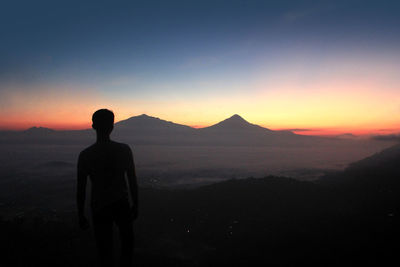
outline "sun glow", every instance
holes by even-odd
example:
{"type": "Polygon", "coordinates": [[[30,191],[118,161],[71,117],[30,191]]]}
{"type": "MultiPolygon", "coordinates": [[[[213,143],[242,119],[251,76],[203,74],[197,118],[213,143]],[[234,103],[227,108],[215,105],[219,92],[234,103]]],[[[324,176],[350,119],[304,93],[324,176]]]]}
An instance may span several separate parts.
{"type": "Polygon", "coordinates": [[[271,70],[261,68],[250,78],[236,83],[232,81],[225,82],[219,78],[210,79],[206,82],[197,80],[187,81],[173,80],[168,83],[150,82],[146,85],[132,84],[121,92],[115,91],[112,86],[106,91],[101,85],[84,86],[79,84],[47,83],[32,85],[1,85],[0,98],[1,109],[0,122],[0,129],[24,129],[34,126],[39,126],[57,129],[75,129],[90,128],[91,113],[100,108],[109,108],[115,112],[117,122],[135,115],[146,114],[166,120],[198,128],[210,126],[237,113],[250,122],[271,129],[292,129],[299,134],[312,135],[330,135],[346,133],[352,133],[357,135],[387,133],[396,133],[400,128],[400,97],[398,85],[400,81],[396,72],[399,63],[392,60],[356,59],[335,58],[326,61],[318,71],[304,62],[289,61],[271,70]],[[155,93],[141,93],[141,90],[155,93]]]}

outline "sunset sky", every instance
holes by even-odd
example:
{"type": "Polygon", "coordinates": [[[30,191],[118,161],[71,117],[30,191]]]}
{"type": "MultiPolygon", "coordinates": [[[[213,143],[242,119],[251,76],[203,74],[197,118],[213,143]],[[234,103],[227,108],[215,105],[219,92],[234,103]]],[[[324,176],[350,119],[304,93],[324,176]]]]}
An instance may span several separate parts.
{"type": "Polygon", "coordinates": [[[197,127],[209,126],[237,113],[248,121],[272,129],[293,129],[302,134],[337,134],[344,133],[365,134],[383,134],[400,132],[400,1],[347,0],[343,1],[221,1],[217,0],[209,1],[70,1],[3,1],[0,13],[0,129],[25,129],[35,125],[57,129],[78,129],[90,127],[91,114],[98,108],[109,108],[115,112],[117,121],[145,113],[159,118],[197,127]]]}

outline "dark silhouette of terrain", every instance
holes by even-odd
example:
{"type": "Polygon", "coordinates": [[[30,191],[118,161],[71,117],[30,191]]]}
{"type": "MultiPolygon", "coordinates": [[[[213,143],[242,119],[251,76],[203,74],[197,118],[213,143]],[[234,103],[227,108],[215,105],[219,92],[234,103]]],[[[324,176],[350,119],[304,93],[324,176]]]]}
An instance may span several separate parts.
{"type": "MultiPolygon", "coordinates": [[[[382,266],[399,264],[397,244],[400,237],[399,228],[399,201],[400,186],[397,163],[400,159],[400,147],[396,146],[354,164],[344,171],[330,174],[316,182],[301,182],[290,178],[278,177],[252,178],[240,180],[232,180],[188,190],[175,190],[142,188],[140,196],[140,217],[136,223],[137,237],[136,266],[250,266],[254,264],[289,266],[305,264],[310,266],[377,265],[382,266]]],[[[36,216],[0,221],[1,236],[2,266],[56,265],[61,266],[89,266],[94,260],[94,246],[88,233],[81,233],[71,219],[71,213],[61,211],[57,213],[49,212],[36,216]],[[82,253],[83,248],[87,250],[87,254],[82,253]]]]}
{"type": "Polygon", "coordinates": [[[183,133],[190,133],[197,130],[193,128],[185,125],[178,124],[168,121],[162,120],[158,118],[152,117],[145,114],[140,115],[132,117],[125,120],[120,121],[115,124],[116,130],[120,131],[122,130],[139,131],[139,133],[143,133],[147,134],[151,133],[156,134],[156,133],[161,134],[165,134],[169,132],[177,132],[181,131],[183,133]]]}
{"type": "Polygon", "coordinates": [[[240,116],[236,114],[218,123],[208,127],[202,128],[201,127],[200,131],[210,131],[208,132],[214,131],[235,132],[239,131],[246,132],[256,131],[264,133],[272,133],[273,131],[269,129],[253,124],[250,123],[245,120],[240,116]]]}
{"type": "MultiPolygon", "coordinates": [[[[310,145],[313,142],[326,140],[323,138],[298,135],[288,131],[274,131],[248,122],[238,115],[235,115],[223,121],[209,127],[197,129],[187,126],[163,120],[143,114],[115,123],[115,128],[112,136],[127,143],[137,144],[170,145],[232,145],[237,146],[252,145],[263,146],[285,144],[301,144],[305,142],[310,145]]],[[[47,144],[88,144],[95,137],[90,129],[81,130],[56,131],[51,129],[39,127],[33,127],[25,131],[0,131],[0,143],[24,143],[47,144]]]]}

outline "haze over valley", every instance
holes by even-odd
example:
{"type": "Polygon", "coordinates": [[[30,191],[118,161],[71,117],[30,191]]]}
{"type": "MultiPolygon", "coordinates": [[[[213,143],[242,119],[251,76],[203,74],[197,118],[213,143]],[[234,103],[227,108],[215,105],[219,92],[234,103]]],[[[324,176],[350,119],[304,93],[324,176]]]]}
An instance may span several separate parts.
{"type": "MultiPolygon", "coordinates": [[[[133,150],[140,184],[151,186],[193,186],[235,178],[262,177],[269,175],[287,176],[302,180],[315,180],[326,172],[344,169],[349,163],[362,159],[394,144],[394,142],[369,139],[351,139],[297,135],[289,131],[273,131],[248,122],[237,114],[209,127],[197,129],[142,114],[116,123],[112,136],[113,140],[128,143],[133,150]]],[[[59,131],[38,127],[34,127],[24,131],[0,131],[0,151],[1,174],[8,176],[24,177],[24,179],[42,179],[42,176],[52,179],[60,175],[68,179],[75,179],[75,171],[77,158],[80,151],[95,141],[95,134],[92,129],[80,130],[59,131]]]]}

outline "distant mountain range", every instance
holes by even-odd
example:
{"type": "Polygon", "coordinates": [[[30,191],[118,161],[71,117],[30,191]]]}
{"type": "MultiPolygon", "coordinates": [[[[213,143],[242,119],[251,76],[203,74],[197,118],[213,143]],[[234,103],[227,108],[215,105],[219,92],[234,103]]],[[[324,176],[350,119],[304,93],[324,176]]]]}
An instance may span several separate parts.
{"type": "MultiPolygon", "coordinates": [[[[196,145],[225,145],[246,146],[251,145],[264,146],[281,144],[288,145],[306,145],[311,141],[322,140],[325,138],[298,135],[290,131],[274,131],[248,122],[240,116],[236,114],[214,125],[208,127],[197,129],[189,126],[183,125],[142,114],[116,123],[112,135],[114,139],[131,144],[196,145]]],[[[0,142],[34,142],[45,143],[49,142],[64,143],[89,143],[93,141],[95,134],[92,129],[59,131],[41,127],[33,127],[24,131],[6,131],[0,132],[0,142]]]]}
{"type": "Polygon", "coordinates": [[[320,138],[297,135],[289,131],[274,131],[248,122],[240,116],[236,114],[218,123],[208,127],[196,129],[185,125],[178,124],[143,114],[143,115],[133,117],[116,123],[114,128],[113,137],[119,140],[134,144],[164,144],[187,145],[236,145],[240,146],[253,145],[261,146],[277,144],[298,144],[307,140],[314,140],[320,138]]]}

